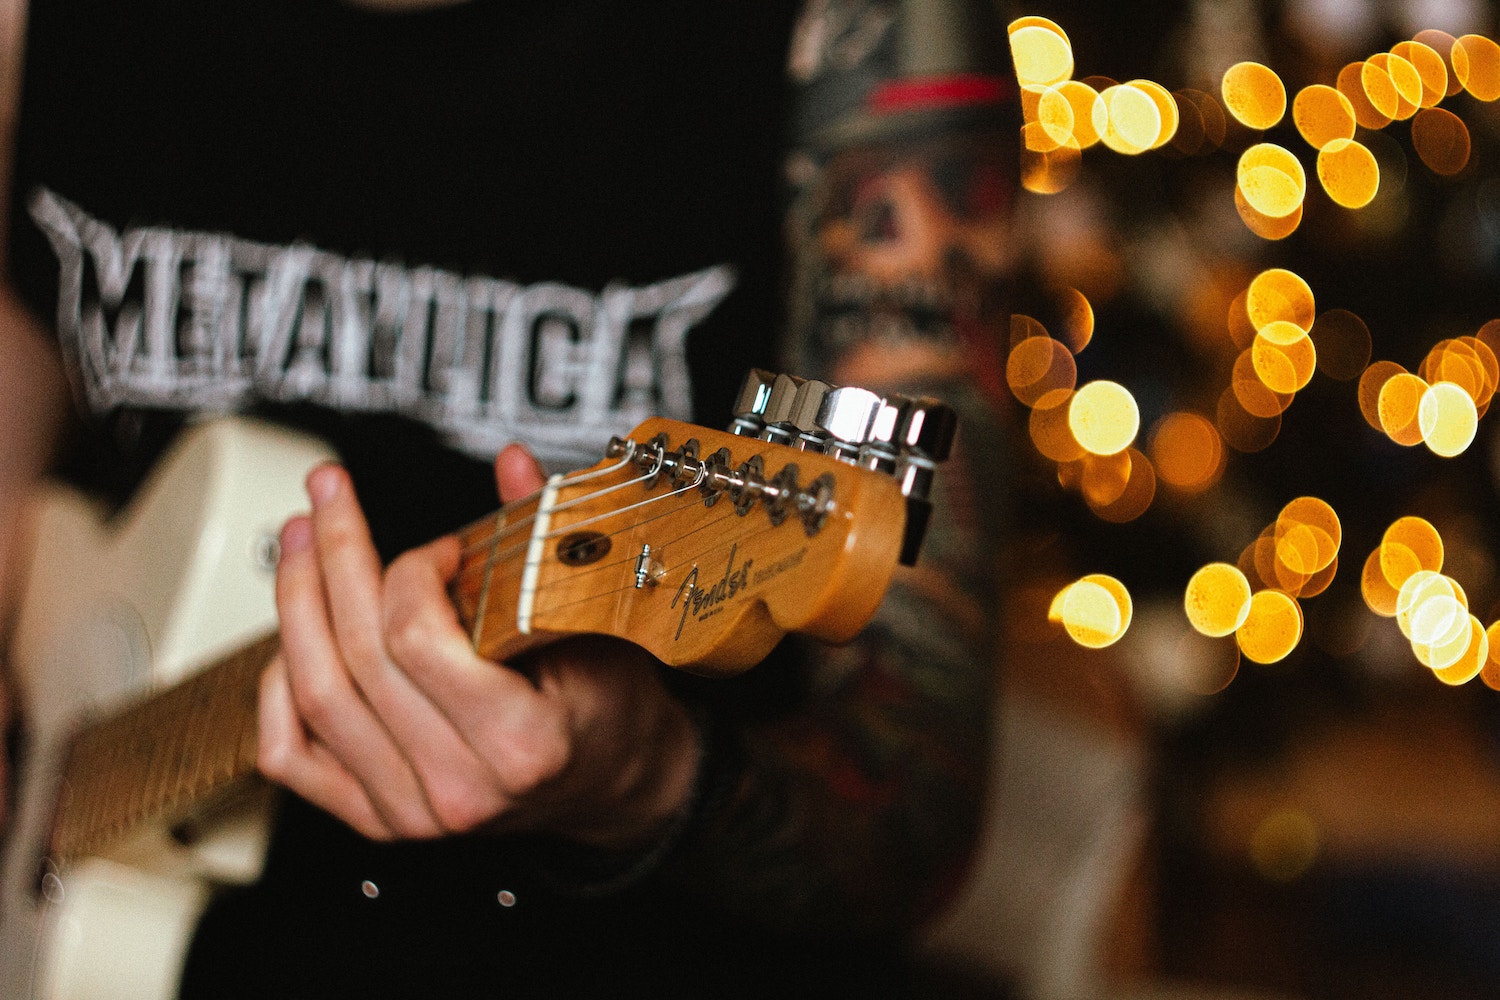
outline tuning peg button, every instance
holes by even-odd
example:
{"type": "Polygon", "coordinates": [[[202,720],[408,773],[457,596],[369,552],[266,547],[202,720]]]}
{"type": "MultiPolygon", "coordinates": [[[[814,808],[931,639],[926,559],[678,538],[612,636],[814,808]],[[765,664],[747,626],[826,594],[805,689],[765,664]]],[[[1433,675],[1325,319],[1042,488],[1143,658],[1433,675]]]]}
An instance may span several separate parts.
{"type": "Polygon", "coordinates": [[[955,412],[945,404],[929,397],[922,397],[909,401],[899,436],[899,445],[902,451],[915,453],[934,462],[943,462],[949,457],[958,422],[955,412]]]}
{"type": "Polygon", "coordinates": [[[901,448],[900,440],[905,424],[910,401],[900,395],[891,395],[882,398],[872,420],[865,442],[860,451],[859,463],[864,467],[894,475],[901,448]]]}
{"type": "Polygon", "coordinates": [[[813,378],[802,382],[796,392],[788,419],[799,431],[808,432],[817,430],[817,418],[824,399],[832,387],[827,383],[813,378]]]}
{"type": "Polygon", "coordinates": [[[767,397],[762,416],[765,426],[759,436],[765,440],[783,444],[789,443],[795,439],[797,432],[791,418],[795,406],[796,394],[805,380],[795,376],[780,374],[775,377],[767,397]]]}
{"type": "Polygon", "coordinates": [[[851,461],[857,460],[859,449],[865,442],[882,402],[881,398],[871,391],[855,387],[847,386],[833,389],[824,396],[814,424],[829,437],[825,451],[840,458],[851,461]]]}
{"type": "Polygon", "coordinates": [[[775,373],[762,369],[751,369],[745,377],[735,401],[730,432],[742,436],[759,437],[765,426],[765,412],[775,383],[779,376],[775,373]]]}

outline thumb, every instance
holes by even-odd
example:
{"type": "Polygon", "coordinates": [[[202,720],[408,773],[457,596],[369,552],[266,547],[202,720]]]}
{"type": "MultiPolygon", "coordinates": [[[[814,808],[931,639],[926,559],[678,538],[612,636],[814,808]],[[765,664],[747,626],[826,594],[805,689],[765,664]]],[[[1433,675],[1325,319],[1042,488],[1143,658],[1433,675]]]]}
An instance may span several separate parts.
{"type": "Polygon", "coordinates": [[[523,445],[513,443],[507,446],[496,456],[495,465],[496,482],[501,502],[507,503],[534,493],[544,485],[546,478],[544,471],[536,460],[523,445]]]}

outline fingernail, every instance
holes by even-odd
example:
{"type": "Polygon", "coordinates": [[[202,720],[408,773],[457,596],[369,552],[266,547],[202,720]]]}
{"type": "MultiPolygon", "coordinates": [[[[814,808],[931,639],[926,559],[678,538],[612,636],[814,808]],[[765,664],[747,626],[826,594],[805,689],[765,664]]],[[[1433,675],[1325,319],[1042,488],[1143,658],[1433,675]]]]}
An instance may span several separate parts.
{"type": "Polygon", "coordinates": [[[309,496],[315,509],[321,507],[332,499],[338,491],[340,477],[337,466],[332,464],[323,464],[312,470],[308,475],[306,485],[309,496]]]}
{"type": "Polygon", "coordinates": [[[280,547],[282,556],[289,554],[302,552],[311,549],[313,544],[313,530],[311,520],[305,516],[297,516],[288,520],[283,527],[280,536],[280,547]]]}

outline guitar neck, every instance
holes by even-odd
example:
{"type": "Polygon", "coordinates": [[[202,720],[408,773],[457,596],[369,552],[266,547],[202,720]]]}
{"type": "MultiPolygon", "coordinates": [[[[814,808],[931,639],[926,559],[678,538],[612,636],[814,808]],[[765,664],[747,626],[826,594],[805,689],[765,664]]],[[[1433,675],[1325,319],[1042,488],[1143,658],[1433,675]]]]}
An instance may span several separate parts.
{"type": "Polygon", "coordinates": [[[52,859],[64,862],[103,850],[146,822],[171,823],[255,773],[257,741],[257,692],[261,670],[278,649],[279,639],[274,633],[240,649],[169,688],[77,732],[62,772],[62,792],[53,832],[52,859]]]}
{"type": "MultiPolygon", "coordinates": [[[[51,858],[60,863],[104,851],[142,825],[171,826],[256,775],[259,676],[279,649],[279,635],[273,632],[221,658],[179,682],[124,709],[82,727],[72,740],[62,772],[62,792],[53,831],[51,858]]],[[[462,562],[457,579],[487,580],[495,574],[487,551],[477,551],[462,562]]],[[[522,637],[493,620],[484,634],[495,647],[517,651],[527,645],[522,637]]],[[[479,594],[468,598],[456,587],[457,610],[466,628],[474,628],[473,611],[479,594]]],[[[462,532],[460,538],[474,538],[496,519],[487,518],[462,532]]]]}
{"type": "MultiPolygon", "coordinates": [[[[818,453],[652,418],[593,468],[550,480],[543,490],[457,532],[464,552],[449,591],[457,616],[480,656],[500,663],[569,634],[592,633],[628,639],[672,667],[708,674],[734,674],[759,662],[788,630],[832,641],[849,640],[874,614],[901,553],[907,503],[895,480],[818,453]]],[[[256,771],[258,677],[279,646],[274,633],[77,735],[63,770],[64,787],[53,837],[54,860],[63,861],[105,849],[141,824],[170,825],[256,771]]]]}

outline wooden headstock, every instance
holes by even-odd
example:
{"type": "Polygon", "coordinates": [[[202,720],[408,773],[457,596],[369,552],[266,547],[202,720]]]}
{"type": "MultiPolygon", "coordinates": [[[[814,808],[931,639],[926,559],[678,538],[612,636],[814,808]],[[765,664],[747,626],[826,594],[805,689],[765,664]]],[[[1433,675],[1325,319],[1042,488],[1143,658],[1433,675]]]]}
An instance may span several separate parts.
{"type": "Polygon", "coordinates": [[[907,501],[895,479],[819,452],[656,418],[611,443],[609,457],[587,470],[554,480],[540,493],[462,531],[466,557],[452,591],[462,619],[473,629],[477,650],[499,660],[566,635],[596,633],[626,638],[672,666],[710,675],[740,672],[760,661],[786,632],[801,632],[833,641],[847,641],[869,620],[883,597],[902,550],[907,501]]]}

